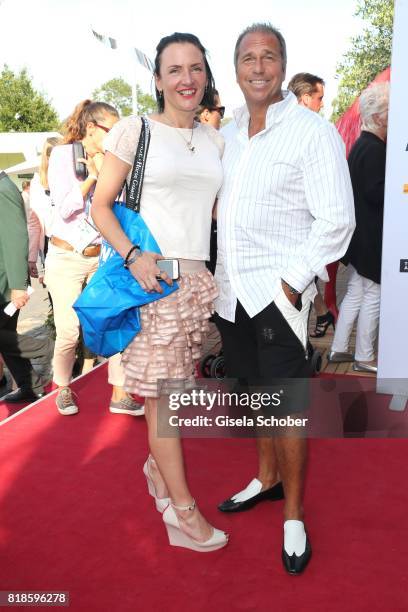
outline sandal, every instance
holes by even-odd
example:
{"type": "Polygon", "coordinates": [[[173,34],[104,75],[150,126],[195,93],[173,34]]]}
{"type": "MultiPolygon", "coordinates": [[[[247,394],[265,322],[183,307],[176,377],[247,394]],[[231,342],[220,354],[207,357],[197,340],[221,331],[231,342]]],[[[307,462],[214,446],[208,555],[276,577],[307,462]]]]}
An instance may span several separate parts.
{"type": "Polygon", "coordinates": [[[331,311],[327,311],[326,315],[317,316],[316,323],[314,331],[310,333],[310,337],[315,338],[319,338],[324,337],[330,325],[335,329],[335,320],[334,316],[331,311]]]}

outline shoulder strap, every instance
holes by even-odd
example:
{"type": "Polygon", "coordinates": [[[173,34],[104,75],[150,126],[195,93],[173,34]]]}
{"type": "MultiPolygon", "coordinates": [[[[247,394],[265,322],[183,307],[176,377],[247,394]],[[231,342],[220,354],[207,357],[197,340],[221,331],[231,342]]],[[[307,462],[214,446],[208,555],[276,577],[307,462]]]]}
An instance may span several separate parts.
{"type": "Polygon", "coordinates": [[[143,181],[147,157],[150,141],[150,129],[148,121],[145,117],[141,117],[142,125],[134,162],[130,184],[126,191],[126,207],[138,212],[140,211],[140,204],[143,185],[143,181]]]}

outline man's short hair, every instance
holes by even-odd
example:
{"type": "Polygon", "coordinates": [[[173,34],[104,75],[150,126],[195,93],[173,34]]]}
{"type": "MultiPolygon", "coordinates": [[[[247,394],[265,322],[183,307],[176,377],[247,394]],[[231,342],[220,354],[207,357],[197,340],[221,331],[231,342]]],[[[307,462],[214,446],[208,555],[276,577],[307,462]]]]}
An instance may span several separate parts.
{"type": "Polygon", "coordinates": [[[294,75],[288,84],[288,89],[294,93],[298,100],[304,95],[307,94],[311,95],[312,93],[316,92],[318,83],[323,86],[325,85],[324,79],[310,73],[302,72],[294,75]]]}
{"type": "Polygon", "coordinates": [[[269,22],[259,23],[255,23],[248,27],[240,33],[237,39],[234,52],[234,65],[237,70],[237,63],[239,52],[239,48],[241,43],[243,39],[247,34],[258,33],[270,34],[275,36],[278,40],[280,48],[283,69],[285,72],[287,61],[286,43],[283,36],[279,30],[273,26],[269,22]]]}
{"type": "Polygon", "coordinates": [[[22,190],[24,190],[28,188],[29,186],[30,188],[30,182],[32,181],[26,181],[26,180],[22,182],[22,190]]]}

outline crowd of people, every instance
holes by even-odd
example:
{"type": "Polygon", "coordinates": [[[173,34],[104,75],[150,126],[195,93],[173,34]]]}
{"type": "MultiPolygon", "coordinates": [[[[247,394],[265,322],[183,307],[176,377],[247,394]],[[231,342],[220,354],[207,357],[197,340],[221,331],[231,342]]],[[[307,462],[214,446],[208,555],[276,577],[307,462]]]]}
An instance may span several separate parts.
{"type": "MultiPolygon", "coordinates": [[[[130,180],[143,124],[139,116],[122,118],[110,104],[88,100],[80,102],[66,122],[63,136],[45,141],[39,172],[21,193],[4,173],[0,174],[1,249],[0,254],[0,345],[3,358],[19,388],[2,399],[16,403],[41,397],[44,385],[30,363],[32,356],[53,356],[53,380],[57,386],[56,407],[60,415],[74,415],[80,408],[70,385],[81,327],[72,305],[96,271],[103,238],[114,248],[144,292],[163,292],[159,280],[171,285],[174,279],[159,266],[163,257],[179,261],[178,291],[140,308],[141,330],[122,353],[109,358],[108,381],[113,387],[110,412],[146,417],[150,453],[143,467],[149,489],[167,530],[170,544],[204,552],[220,549],[228,543],[228,535],[210,525],[200,511],[187,480],[180,437],[158,437],[159,399],[168,392],[160,383],[166,379],[178,393],[193,388],[195,367],[213,314],[222,339],[228,377],[239,380],[238,391],[269,390],[279,381],[290,379],[293,387],[287,401],[272,413],[279,416],[300,414],[307,409],[307,380],[310,376],[307,350],[309,310],[314,303],[317,316],[313,337],[322,337],[335,320],[316,288],[316,280],[328,281],[326,266],[345,257],[351,271],[329,358],[332,362],[355,360],[355,370],[375,371],[374,343],[378,321],[388,93],[386,85],[369,87],[361,96],[362,133],[351,152],[348,167],[343,144],[334,126],[320,116],[324,93],[324,79],[305,72],[294,76],[285,91],[287,51],[282,33],[268,23],[248,26],[235,41],[234,64],[237,80],[246,101],[225,129],[219,131],[224,113],[204,47],[195,35],[176,33],[159,41],[154,67],[157,112],[147,116],[150,136],[139,211],[160,247],[161,254],[143,251],[126,236],[111,207],[130,180]],[[52,305],[56,335],[54,348],[50,340],[29,338],[16,332],[18,312],[27,302],[27,269],[47,287],[52,305]],[[356,355],[348,352],[349,335],[358,315],[356,355]],[[3,312],[8,303],[17,310],[11,317],[3,312]]],[[[289,574],[301,573],[311,558],[311,543],[305,526],[303,500],[307,446],[306,438],[283,429],[278,437],[257,436],[259,471],[247,486],[218,505],[222,512],[241,512],[265,500],[284,500],[282,561],[289,574]]]]}

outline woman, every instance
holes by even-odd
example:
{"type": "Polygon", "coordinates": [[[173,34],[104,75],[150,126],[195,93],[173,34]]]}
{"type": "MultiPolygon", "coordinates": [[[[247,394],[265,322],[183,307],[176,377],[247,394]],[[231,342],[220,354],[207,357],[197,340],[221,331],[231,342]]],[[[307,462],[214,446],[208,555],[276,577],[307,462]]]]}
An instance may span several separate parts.
{"type": "MultiPolygon", "coordinates": [[[[51,235],[53,208],[49,190],[48,175],[49,158],[54,147],[62,143],[62,138],[56,137],[48,137],[45,142],[42,151],[39,173],[35,173],[30,186],[30,212],[28,222],[29,244],[29,264],[30,276],[34,277],[38,277],[37,262],[39,255],[43,263],[48,247],[48,241],[51,235]]],[[[41,275],[39,281],[42,282],[41,275]]]]}
{"type": "MultiPolygon", "coordinates": [[[[116,109],[105,103],[86,100],[79,104],[67,121],[64,144],[53,149],[49,162],[48,177],[51,198],[55,207],[51,235],[46,261],[45,281],[52,298],[56,331],[54,358],[54,380],[58,386],[56,401],[58,412],[63,415],[74,415],[80,410],[69,386],[71,379],[80,328],[78,317],[71,306],[80,294],[84,283],[88,281],[97,269],[101,238],[99,232],[92,226],[90,215],[93,192],[103,160],[104,152],[103,139],[119,118],[116,109]],[[77,177],[74,167],[73,142],[82,143],[86,158],[79,157],[76,162],[86,164],[87,176],[81,179],[77,177]],[[78,241],[80,236],[82,244],[78,241]]],[[[110,408],[111,412],[143,414],[143,409],[123,391],[121,385],[123,381],[119,355],[109,361],[109,381],[114,387],[110,408]]]]}
{"type": "Polygon", "coordinates": [[[389,89],[388,83],[375,83],[364,91],[360,97],[360,112],[362,120],[362,131],[352,148],[348,160],[355,202],[356,228],[345,258],[349,266],[349,279],[346,294],[341,305],[336,330],[328,360],[332,362],[353,361],[353,355],[348,352],[349,338],[357,317],[356,343],[353,370],[373,373],[377,372],[374,345],[377,337],[380,308],[380,288],[383,218],[387,130],[389,89]]]}
{"type": "Polygon", "coordinates": [[[202,123],[211,125],[213,127],[218,130],[221,128],[221,123],[225,113],[225,107],[221,105],[220,97],[218,91],[214,89],[214,96],[211,104],[205,106],[201,104],[196,111],[195,117],[197,121],[202,123]]]}
{"type": "MultiPolygon", "coordinates": [[[[200,513],[186,483],[180,438],[157,438],[158,380],[169,379],[181,388],[191,387],[195,360],[199,358],[201,343],[213,310],[212,300],[217,294],[212,274],[205,269],[205,260],[209,258],[209,247],[212,208],[222,181],[221,157],[223,149],[222,139],[212,127],[194,123],[195,112],[201,102],[206,103],[206,95],[212,98],[214,83],[203,46],[194,35],[176,33],[161,40],[157,48],[155,67],[156,96],[159,112],[149,117],[151,138],[143,187],[140,212],[158,243],[164,257],[178,258],[180,265],[179,289],[169,296],[141,308],[142,330],[124,352],[125,388],[146,398],[145,409],[151,454],[144,467],[150,491],[156,500],[156,507],[162,511],[171,544],[203,552],[220,548],[228,542],[226,534],[213,528],[200,513]]],[[[110,208],[125,179],[129,181],[141,127],[140,117],[130,117],[118,122],[105,142],[106,154],[94,199],[93,218],[102,233],[124,259],[133,246],[122,230],[110,208]]],[[[155,253],[143,252],[128,267],[145,291],[161,291],[156,275],[171,285],[171,280],[158,269],[157,262],[161,257],[155,253]]]]}

